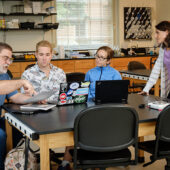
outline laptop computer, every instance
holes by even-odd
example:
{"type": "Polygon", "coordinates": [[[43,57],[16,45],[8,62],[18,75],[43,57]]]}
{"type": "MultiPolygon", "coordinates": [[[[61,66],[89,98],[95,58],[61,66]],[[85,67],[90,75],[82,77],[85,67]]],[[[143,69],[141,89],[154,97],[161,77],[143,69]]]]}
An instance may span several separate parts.
{"type": "Polygon", "coordinates": [[[101,81],[96,81],[95,101],[97,103],[127,103],[128,94],[128,90],[129,80],[105,80],[101,81]]]}
{"type": "Polygon", "coordinates": [[[90,82],[86,82],[88,81],[84,82],[74,82],[62,83],[60,84],[60,88],[59,97],[57,105],[61,105],[74,104],[86,103],[87,101],[89,89],[90,82]]]}

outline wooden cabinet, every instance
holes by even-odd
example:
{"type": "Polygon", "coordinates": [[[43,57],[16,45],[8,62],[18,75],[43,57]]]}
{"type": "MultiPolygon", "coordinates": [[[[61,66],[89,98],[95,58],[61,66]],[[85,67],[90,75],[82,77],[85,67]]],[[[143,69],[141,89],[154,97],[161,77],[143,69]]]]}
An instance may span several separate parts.
{"type": "MultiPolygon", "coordinates": [[[[52,64],[64,70],[65,73],[74,72],[81,72],[85,73],[89,70],[95,67],[95,59],[78,59],[74,60],[70,59],[71,60],[56,60],[51,61],[52,64]]],[[[111,61],[111,67],[112,67],[119,71],[122,70],[127,70],[127,66],[130,61],[138,61],[143,63],[148,68],[146,69],[150,69],[151,56],[147,56],[145,57],[131,57],[113,58],[111,61]]],[[[12,73],[14,78],[19,78],[25,70],[26,67],[31,64],[35,63],[35,61],[31,61],[33,62],[14,62],[14,63],[10,65],[9,69],[12,73]]]]}
{"type": "Polygon", "coordinates": [[[33,61],[35,62],[22,62],[21,65],[21,76],[22,74],[25,70],[27,66],[31,64],[35,64],[37,62],[33,61]]]}
{"type": "Polygon", "coordinates": [[[147,57],[136,57],[120,58],[113,58],[111,61],[111,67],[115,68],[115,69],[120,71],[121,70],[125,70],[129,69],[127,67],[129,62],[132,61],[138,61],[142,63],[146,66],[147,69],[150,69],[150,65],[151,57],[149,56],[145,56],[147,57]]]}
{"type": "Polygon", "coordinates": [[[9,67],[8,69],[10,70],[14,78],[22,77],[21,76],[21,63],[19,62],[14,62],[16,63],[12,63],[9,67]]]}
{"type": "Polygon", "coordinates": [[[52,61],[52,65],[53,64],[58,67],[62,69],[64,69],[62,70],[66,73],[71,72],[75,72],[75,66],[74,62],[75,64],[74,60],[63,60],[61,61],[52,61]]]}
{"type": "Polygon", "coordinates": [[[110,66],[116,69],[117,70],[127,70],[127,65],[130,60],[131,62],[131,58],[113,58],[111,61],[111,62],[110,66]]]}
{"type": "Polygon", "coordinates": [[[95,59],[88,59],[84,60],[75,60],[75,72],[81,72],[85,73],[89,70],[95,67],[95,59]]]}

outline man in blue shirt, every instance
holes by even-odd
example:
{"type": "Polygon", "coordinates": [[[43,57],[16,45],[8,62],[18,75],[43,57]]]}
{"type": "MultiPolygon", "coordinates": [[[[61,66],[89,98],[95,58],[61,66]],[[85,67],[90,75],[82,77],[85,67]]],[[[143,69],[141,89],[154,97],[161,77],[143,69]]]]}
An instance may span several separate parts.
{"type": "MultiPolygon", "coordinates": [[[[8,44],[0,42],[0,107],[3,105],[6,98],[12,100],[12,102],[17,103],[21,103],[25,100],[29,98],[30,98],[31,95],[35,93],[34,89],[30,83],[26,80],[10,80],[10,78],[8,74],[7,75],[7,70],[9,66],[12,62],[12,49],[8,44]],[[22,94],[17,92],[17,89],[21,88],[22,86],[25,90],[26,94],[22,94]]],[[[4,161],[6,149],[6,142],[5,123],[4,118],[1,117],[1,107],[0,109],[0,170],[2,169],[3,170],[4,168],[4,161]]]]}
{"type": "Polygon", "coordinates": [[[90,85],[88,99],[96,97],[95,96],[95,85],[96,81],[103,80],[120,80],[122,79],[120,73],[109,65],[110,63],[110,61],[113,56],[113,50],[109,47],[105,46],[101,46],[97,51],[96,56],[95,54],[96,62],[96,67],[92,69],[87,72],[85,77],[85,81],[90,81],[90,85]]]}

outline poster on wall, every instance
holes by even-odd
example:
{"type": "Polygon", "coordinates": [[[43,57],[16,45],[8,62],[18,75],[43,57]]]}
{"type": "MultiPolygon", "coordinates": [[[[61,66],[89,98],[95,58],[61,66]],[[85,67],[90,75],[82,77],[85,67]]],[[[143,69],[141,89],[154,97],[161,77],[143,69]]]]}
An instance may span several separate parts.
{"type": "Polygon", "coordinates": [[[124,10],[124,39],[126,40],[130,39],[137,40],[151,40],[152,38],[152,33],[151,16],[151,8],[149,7],[125,7],[124,10]]]}

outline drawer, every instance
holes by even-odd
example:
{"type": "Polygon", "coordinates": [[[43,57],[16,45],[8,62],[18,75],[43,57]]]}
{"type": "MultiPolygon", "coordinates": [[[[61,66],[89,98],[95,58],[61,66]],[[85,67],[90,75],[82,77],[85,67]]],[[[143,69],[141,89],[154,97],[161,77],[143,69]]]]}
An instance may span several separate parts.
{"type": "Polygon", "coordinates": [[[75,63],[75,70],[77,73],[78,69],[90,69],[95,67],[95,60],[93,59],[89,60],[76,60],[75,63]]]}
{"type": "Polygon", "coordinates": [[[9,66],[9,70],[13,73],[20,73],[21,70],[20,65],[22,63],[13,63],[9,66]]]}
{"type": "Polygon", "coordinates": [[[37,62],[22,62],[21,65],[21,76],[22,74],[25,70],[26,67],[31,64],[35,64],[37,62]]]}
{"type": "Polygon", "coordinates": [[[57,61],[57,67],[62,68],[60,69],[64,69],[62,70],[69,72],[67,71],[72,72],[74,72],[74,61],[72,60],[66,60],[64,61],[57,61]]]}
{"type": "Polygon", "coordinates": [[[112,59],[111,61],[111,65],[112,67],[121,66],[127,66],[130,60],[131,61],[133,60],[130,58],[118,58],[116,59],[112,59]]]}

